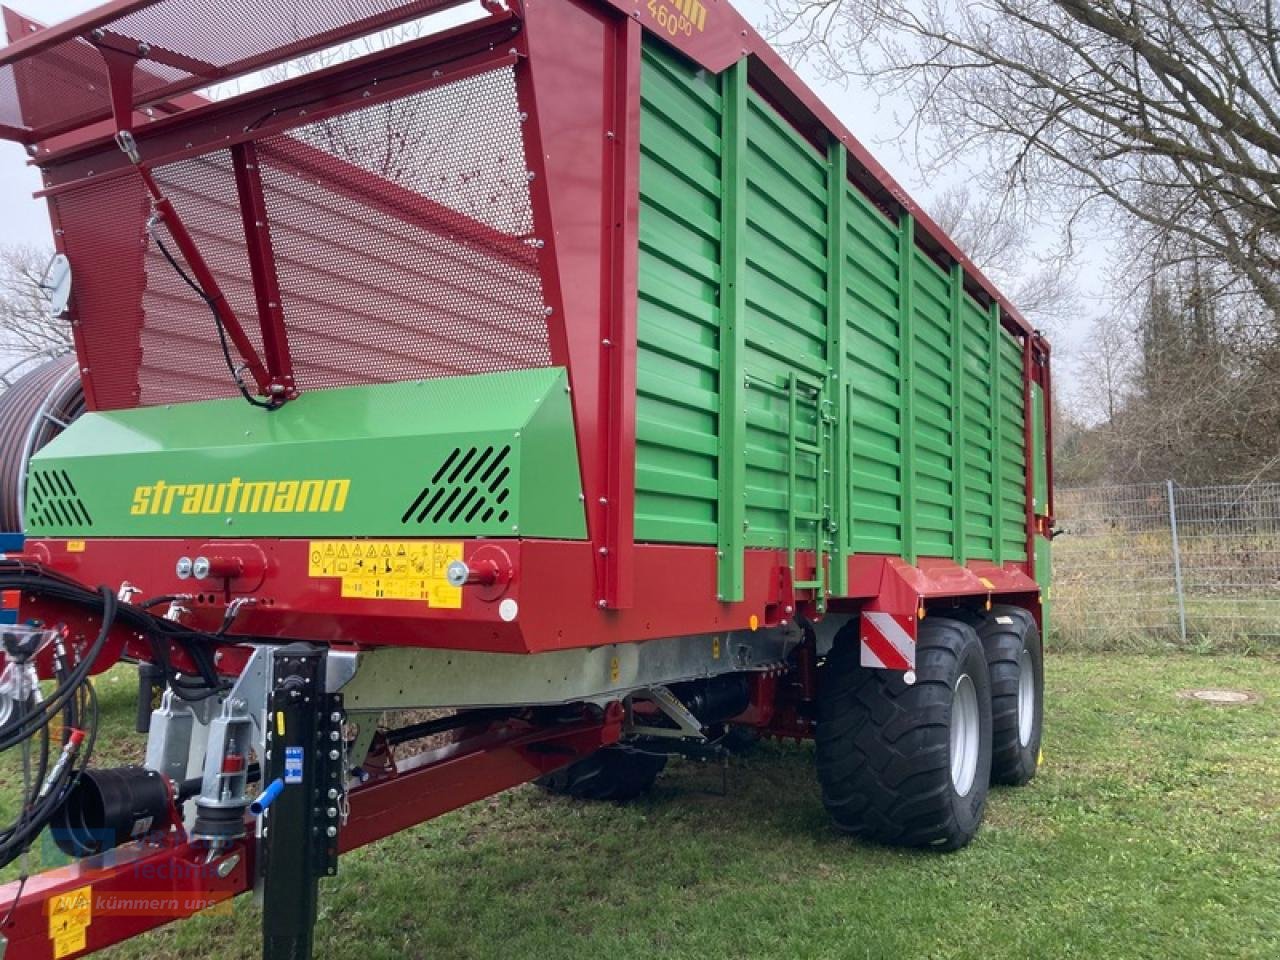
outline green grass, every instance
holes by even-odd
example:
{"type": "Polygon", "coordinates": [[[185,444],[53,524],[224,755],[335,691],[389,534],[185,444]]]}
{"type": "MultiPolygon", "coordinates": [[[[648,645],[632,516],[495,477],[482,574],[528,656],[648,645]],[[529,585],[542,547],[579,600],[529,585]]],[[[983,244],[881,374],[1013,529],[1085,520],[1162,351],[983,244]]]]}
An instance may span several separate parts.
{"type": "MultiPolygon", "coordinates": [[[[344,857],[338,879],[323,882],[317,951],[320,958],[697,958],[1197,958],[1276,958],[1280,945],[1280,661],[1184,655],[1170,658],[1067,656],[1050,658],[1044,769],[1030,786],[993,792],[984,829],[971,847],[950,856],[875,848],[835,834],[828,826],[814,782],[811,746],[769,744],[732,764],[723,796],[719,766],[672,765],[650,797],[630,807],[578,804],[521,787],[344,857]],[[1225,708],[1179,699],[1176,691],[1190,686],[1247,688],[1263,695],[1257,706],[1225,708]]],[[[199,917],[137,939],[103,955],[119,958],[209,956],[229,960],[258,957],[258,913],[244,897],[230,917],[199,917]]],[[[103,685],[114,732],[128,727],[129,691],[124,683],[103,685]]]]}

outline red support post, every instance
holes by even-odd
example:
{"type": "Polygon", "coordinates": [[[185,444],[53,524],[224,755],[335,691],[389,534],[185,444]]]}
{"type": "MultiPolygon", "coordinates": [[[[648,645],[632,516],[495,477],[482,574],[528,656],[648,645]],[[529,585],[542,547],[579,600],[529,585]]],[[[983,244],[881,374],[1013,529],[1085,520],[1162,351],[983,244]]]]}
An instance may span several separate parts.
{"type": "MultiPolygon", "coordinates": [[[[1035,579],[1035,552],[1036,518],[1034,500],[1034,490],[1035,486],[1033,393],[1032,386],[1035,375],[1035,361],[1033,347],[1033,334],[1022,335],[1023,362],[1024,462],[1024,486],[1026,573],[1035,579]]],[[[998,376],[998,371],[992,371],[992,376],[998,376]]]]}
{"type": "Polygon", "coordinates": [[[291,398],[297,395],[278,279],[256,145],[251,140],[231,147],[231,154],[248,257],[269,380],[269,390],[272,394],[291,398]]]}
{"type": "Polygon", "coordinates": [[[606,413],[606,454],[604,466],[608,505],[604,535],[605,603],[611,609],[631,607],[634,595],[634,547],[637,326],[638,284],[640,89],[641,27],[634,19],[619,21],[613,43],[613,108],[611,151],[612,170],[609,179],[612,213],[609,267],[611,274],[606,290],[609,300],[602,312],[607,337],[614,345],[607,358],[602,399],[606,413]]]}
{"type": "Polygon", "coordinates": [[[1037,334],[1036,343],[1040,351],[1041,362],[1040,375],[1044,397],[1044,411],[1047,495],[1046,516],[1046,528],[1051,528],[1055,515],[1053,456],[1054,451],[1053,438],[1053,396],[1051,382],[1051,348],[1049,342],[1037,334]]]}
{"type": "Polygon", "coordinates": [[[531,117],[526,133],[535,221],[537,226],[553,363],[568,366],[588,529],[594,557],[597,608],[623,610],[631,601],[626,554],[631,550],[634,506],[634,437],[635,265],[633,213],[638,172],[638,34],[626,18],[585,0],[525,7],[525,27],[517,42],[529,60],[517,73],[522,110],[531,117]],[[619,102],[624,90],[635,92],[621,112],[619,102]]]}

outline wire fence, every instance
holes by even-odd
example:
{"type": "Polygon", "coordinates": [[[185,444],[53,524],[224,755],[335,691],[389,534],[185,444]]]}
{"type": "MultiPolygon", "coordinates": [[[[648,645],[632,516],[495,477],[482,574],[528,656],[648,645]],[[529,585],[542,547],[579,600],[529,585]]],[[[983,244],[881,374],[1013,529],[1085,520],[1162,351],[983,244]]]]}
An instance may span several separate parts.
{"type": "Polygon", "coordinates": [[[1066,489],[1055,491],[1057,521],[1064,534],[1053,541],[1052,627],[1060,646],[1147,648],[1154,642],[1179,646],[1231,649],[1280,649],[1280,482],[1234,486],[1183,487],[1171,481],[1163,483],[1066,489]]]}

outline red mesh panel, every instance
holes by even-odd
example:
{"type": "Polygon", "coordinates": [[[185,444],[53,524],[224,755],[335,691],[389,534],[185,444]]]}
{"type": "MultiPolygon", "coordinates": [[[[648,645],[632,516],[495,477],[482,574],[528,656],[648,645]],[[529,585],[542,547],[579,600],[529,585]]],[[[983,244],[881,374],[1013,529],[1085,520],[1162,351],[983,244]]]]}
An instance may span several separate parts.
{"type": "Polygon", "coordinates": [[[529,242],[532,220],[512,70],[504,69],[468,78],[385,105],[363,109],[260,142],[259,154],[296,380],[301,388],[453,375],[547,365],[550,360],[536,252],[529,242]]]}
{"type": "MultiPolygon", "coordinates": [[[[60,44],[43,54],[0,68],[0,116],[11,125],[38,130],[45,127],[95,116],[109,110],[107,73],[102,55],[87,41],[78,40],[60,44]]],[[[140,102],[150,101],[157,92],[189,75],[154,63],[147,63],[134,70],[135,98],[140,102]]]]}
{"type": "MultiPolygon", "coordinates": [[[[142,105],[346,40],[455,4],[460,0],[272,0],[160,0],[138,11],[101,22],[102,43],[135,52],[143,42],[153,51],[136,74],[135,104],[142,105]]],[[[102,58],[89,42],[76,36],[0,70],[0,116],[10,123],[40,132],[43,127],[78,125],[103,115],[110,110],[102,58]]]]}
{"type": "Polygon", "coordinates": [[[135,406],[139,403],[138,370],[141,357],[142,296],[144,285],[145,227],[150,205],[141,181],[136,176],[102,181],[50,199],[64,251],[74,266],[72,304],[79,330],[81,360],[87,371],[90,405],[98,410],[135,406]]]}
{"type": "MultiPolygon", "coordinates": [[[[513,69],[503,68],[265,138],[256,145],[295,380],[301,390],[544,366],[551,358],[532,231],[532,217],[513,69]]],[[[209,309],[166,261],[144,229],[147,206],[139,179],[128,175],[69,192],[56,199],[67,253],[76,272],[75,304],[98,409],[234,396],[209,309]]],[[[231,155],[220,151],[157,169],[156,178],[185,224],[250,339],[261,351],[261,338],[231,155]]],[[[180,261],[177,248],[163,232],[161,238],[180,261]]]]}
{"type": "MultiPolygon", "coordinates": [[[[154,241],[149,243],[145,254],[146,284],[142,302],[143,324],[141,339],[140,406],[237,395],[238,391],[227,369],[210,309],[166,261],[154,241]]],[[[230,153],[220,152],[158,169],[156,176],[164,193],[174,205],[260,357],[262,348],[255,297],[245,252],[244,235],[230,153]]],[[[176,260],[183,262],[176,245],[163,230],[159,237],[176,260]]],[[[251,389],[255,385],[246,370],[242,375],[251,389]]],[[[232,360],[238,367],[242,361],[232,348],[232,360]]]]}

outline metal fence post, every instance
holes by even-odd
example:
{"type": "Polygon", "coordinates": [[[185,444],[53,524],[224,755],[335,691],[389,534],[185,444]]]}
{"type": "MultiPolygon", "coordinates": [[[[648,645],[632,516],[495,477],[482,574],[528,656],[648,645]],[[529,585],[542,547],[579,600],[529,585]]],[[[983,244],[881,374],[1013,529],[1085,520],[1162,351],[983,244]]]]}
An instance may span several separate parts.
{"type": "Polygon", "coordinates": [[[1178,606],[1181,642],[1185,644],[1187,640],[1187,627],[1184,590],[1180,554],[1175,497],[1174,483],[1171,479],[1166,481],[1168,500],[1175,582],[1178,606]]]}

